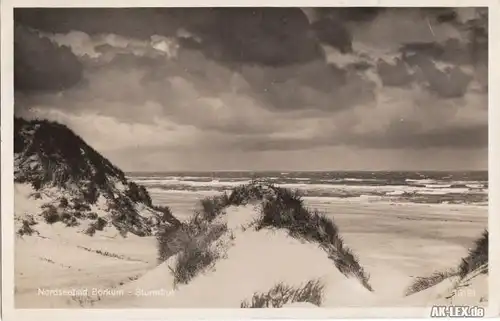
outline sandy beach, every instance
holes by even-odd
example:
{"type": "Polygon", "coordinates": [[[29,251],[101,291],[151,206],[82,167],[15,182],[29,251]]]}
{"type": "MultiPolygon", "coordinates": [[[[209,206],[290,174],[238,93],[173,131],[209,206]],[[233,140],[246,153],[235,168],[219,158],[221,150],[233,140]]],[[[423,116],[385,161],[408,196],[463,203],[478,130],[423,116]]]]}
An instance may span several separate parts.
{"type": "MultiPolygon", "coordinates": [[[[427,304],[421,300],[404,299],[403,292],[415,277],[429,275],[436,271],[456,266],[478,236],[487,225],[487,209],[481,206],[375,203],[367,201],[314,198],[305,198],[308,207],[320,209],[335,220],[346,243],[358,256],[362,265],[370,275],[370,281],[377,294],[386,298],[372,303],[354,296],[351,301],[343,299],[342,307],[385,306],[423,306],[427,304]],[[389,279],[392,287],[386,287],[389,279]]],[[[39,230],[42,237],[16,239],[16,308],[94,306],[101,308],[120,308],[131,305],[139,307],[136,299],[143,303],[149,300],[140,294],[141,284],[134,285],[135,280],[147,277],[151,273],[169,272],[165,266],[158,267],[155,237],[129,237],[124,239],[116,235],[89,236],[76,233],[71,229],[56,224],[39,230]],[[101,300],[74,297],[69,295],[51,296],[40,294],[39,289],[59,289],[88,289],[89,295],[101,291],[101,300]],[[133,289],[123,293],[119,291],[128,284],[133,289]],[[102,255],[97,252],[108,252],[113,256],[102,255]]],[[[160,205],[168,199],[173,212],[181,218],[190,216],[200,198],[205,197],[207,193],[163,193],[161,198],[152,198],[160,205]]],[[[163,301],[157,298],[144,307],[154,308],[169,307],[168,300],[163,301]]],[[[154,285],[168,289],[171,284],[157,284],[162,280],[167,283],[169,278],[153,278],[154,285]]],[[[484,295],[484,288],[472,291],[473,295],[484,295]]],[[[173,289],[165,290],[171,297],[173,289]]],[[[197,307],[192,304],[184,303],[191,307],[197,307]]]]}

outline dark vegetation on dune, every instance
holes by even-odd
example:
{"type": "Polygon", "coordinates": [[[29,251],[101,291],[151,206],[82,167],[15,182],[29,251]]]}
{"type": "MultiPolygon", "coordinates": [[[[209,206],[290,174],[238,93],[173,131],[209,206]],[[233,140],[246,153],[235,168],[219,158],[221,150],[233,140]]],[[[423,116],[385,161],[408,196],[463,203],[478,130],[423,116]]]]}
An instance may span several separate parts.
{"type": "Polygon", "coordinates": [[[219,252],[212,248],[212,244],[220,238],[227,230],[227,225],[220,223],[211,224],[209,221],[201,219],[200,215],[195,215],[192,219],[187,222],[177,225],[172,225],[164,228],[157,234],[158,248],[158,261],[162,262],[177,254],[175,264],[171,271],[174,276],[174,285],[179,284],[187,284],[194,276],[210,267],[214,262],[222,256],[219,252]]]}
{"type": "Polygon", "coordinates": [[[286,304],[300,302],[305,302],[313,304],[317,306],[321,306],[323,294],[324,286],[319,280],[312,280],[303,285],[295,287],[281,283],[277,284],[266,293],[255,293],[250,300],[246,300],[241,303],[241,308],[281,308],[286,304]]]}
{"type": "Polygon", "coordinates": [[[38,232],[34,229],[33,228],[34,225],[38,224],[33,217],[29,215],[24,219],[22,221],[21,227],[17,230],[17,234],[21,236],[26,235],[30,236],[34,234],[38,234],[38,232]]]}
{"type": "Polygon", "coordinates": [[[413,283],[406,289],[405,295],[407,296],[427,289],[451,277],[458,277],[459,280],[463,280],[466,276],[475,271],[479,271],[479,273],[488,273],[488,266],[489,234],[487,230],[485,230],[480,237],[474,243],[473,247],[470,248],[468,254],[465,258],[462,258],[458,267],[444,271],[438,271],[429,276],[423,277],[417,277],[413,283]]]}
{"type": "Polygon", "coordinates": [[[158,244],[159,260],[163,261],[180,252],[182,256],[186,256],[185,252],[191,249],[190,244],[199,243],[202,238],[206,247],[224,233],[214,233],[213,229],[220,231],[212,222],[217,216],[225,214],[225,209],[229,206],[239,206],[249,204],[260,204],[260,217],[254,224],[255,229],[274,228],[287,230],[292,237],[301,239],[305,241],[317,243],[328,255],[340,272],[347,276],[356,276],[367,290],[373,291],[369,283],[369,277],[359,263],[359,259],[355,256],[349,248],[345,246],[334,220],[317,211],[306,208],[299,192],[265,183],[253,182],[235,188],[230,195],[225,193],[219,196],[205,198],[200,203],[200,208],[195,214],[190,222],[181,224],[175,227],[165,228],[157,234],[158,244]]]}
{"type": "Polygon", "coordinates": [[[458,268],[458,273],[462,278],[471,272],[488,263],[489,239],[489,234],[486,229],[482,234],[480,238],[476,240],[473,247],[469,251],[467,257],[463,258],[458,268]]]}
{"type": "Polygon", "coordinates": [[[30,121],[20,118],[14,118],[14,128],[15,182],[31,184],[35,190],[40,191],[47,187],[57,187],[69,192],[70,198],[59,200],[59,204],[53,204],[41,214],[47,223],[53,223],[63,221],[69,226],[77,226],[80,220],[90,218],[98,221],[92,223],[86,232],[90,235],[103,228],[103,225],[112,224],[125,236],[129,232],[140,236],[151,235],[155,229],[166,224],[179,224],[178,220],[173,216],[168,208],[154,207],[150,196],[145,187],[128,181],[124,173],[90,146],[81,138],[64,125],[46,120],[34,120],[30,121]],[[111,214],[109,221],[98,220],[94,213],[90,213],[90,205],[95,204],[101,195],[107,202],[107,209],[111,214]],[[155,217],[147,218],[140,216],[136,207],[140,203],[159,212],[155,217]],[[124,185],[120,190],[118,184],[124,185]]]}
{"type": "Polygon", "coordinates": [[[257,229],[270,227],[287,229],[292,237],[304,239],[304,240],[318,243],[322,249],[328,253],[329,258],[333,261],[340,272],[347,276],[352,275],[359,279],[363,286],[369,290],[373,291],[369,283],[369,276],[359,264],[359,260],[349,248],[345,246],[333,218],[326,217],[323,213],[306,208],[299,193],[288,189],[279,188],[272,186],[277,196],[263,203],[261,218],[257,223],[257,229]]]}
{"type": "MultiPolygon", "coordinates": [[[[81,186],[89,188],[85,192],[86,200],[93,204],[96,200],[96,187],[112,195],[112,191],[108,183],[109,178],[117,178],[123,182],[126,181],[125,174],[91,147],[64,125],[46,120],[37,120],[29,121],[19,118],[14,119],[14,151],[18,165],[15,172],[15,182],[29,182],[36,190],[47,185],[53,186],[64,187],[72,183],[80,183],[88,180],[88,186],[81,186]]],[[[149,201],[144,199],[145,203],[149,201]]]]}
{"type": "Polygon", "coordinates": [[[181,283],[186,285],[195,275],[208,268],[218,259],[223,255],[211,246],[214,240],[218,239],[227,230],[227,226],[223,224],[218,224],[209,228],[206,235],[199,233],[199,237],[195,237],[189,238],[178,256],[172,271],[174,276],[174,285],[181,283]]]}

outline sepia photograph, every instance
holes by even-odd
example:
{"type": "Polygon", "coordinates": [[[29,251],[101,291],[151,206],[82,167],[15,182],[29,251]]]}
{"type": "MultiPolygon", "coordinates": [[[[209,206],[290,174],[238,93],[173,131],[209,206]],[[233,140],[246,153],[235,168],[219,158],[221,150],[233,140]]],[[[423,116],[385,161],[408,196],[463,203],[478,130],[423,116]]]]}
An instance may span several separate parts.
{"type": "Polygon", "coordinates": [[[426,308],[440,306],[470,306],[469,316],[483,316],[488,303],[488,7],[255,7],[69,8],[13,8],[14,154],[14,304],[16,309],[105,309],[394,308],[426,308]]]}

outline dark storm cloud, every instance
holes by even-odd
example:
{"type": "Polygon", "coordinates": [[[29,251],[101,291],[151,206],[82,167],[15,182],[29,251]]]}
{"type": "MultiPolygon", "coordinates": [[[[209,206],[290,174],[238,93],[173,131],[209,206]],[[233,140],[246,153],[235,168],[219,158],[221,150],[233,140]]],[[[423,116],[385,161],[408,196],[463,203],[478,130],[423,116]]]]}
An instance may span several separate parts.
{"type": "Polygon", "coordinates": [[[368,23],[377,17],[382,12],[387,8],[307,8],[315,13],[315,21],[312,22],[312,27],[318,40],[323,43],[331,46],[337,49],[342,53],[349,53],[353,51],[352,44],[353,38],[348,27],[350,23],[360,24],[364,23],[368,23]]]}
{"type": "Polygon", "coordinates": [[[381,59],[377,63],[377,71],[382,81],[385,86],[405,86],[411,83],[414,79],[407,68],[407,64],[402,60],[398,58],[395,63],[389,63],[381,59]]]}
{"type": "Polygon", "coordinates": [[[445,23],[456,22],[458,17],[457,13],[451,8],[431,8],[427,9],[422,9],[425,13],[425,11],[433,13],[437,14],[436,15],[436,21],[439,23],[445,23]]]}
{"type": "Polygon", "coordinates": [[[201,45],[189,37],[184,37],[180,42],[188,47],[200,49],[207,56],[218,61],[229,63],[255,63],[276,66],[306,62],[323,58],[323,52],[312,32],[309,22],[303,11],[298,8],[177,8],[163,9],[37,9],[32,11],[24,10],[16,11],[15,19],[18,23],[49,32],[60,33],[78,30],[91,34],[106,33],[113,33],[129,37],[148,38],[153,34],[167,36],[177,35],[181,28],[198,38],[202,43],[201,45]]]}
{"type": "Polygon", "coordinates": [[[487,54],[487,46],[481,47],[483,42],[478,42],[474,45],[472,42],[462,43],[456,39],[449,39],[444,44],[436,43],[413,43],[405,44],[401,49],[402,55],[407,55],[410,53],[415,53],[437,60],[450,63],[462,65],[469,64],[474,64],[479,61],[486,62],[487,54]]]}
{"type": "Polygon", "coordinates": [[[471,83],[472,77],[466,74],[457,66],[449,67],[445,68],[445,70],[441,70],[437,68],[435,63],[425,55],[419,54],[412,55],[406,56],[404,58],[408,64],[416,69],[415,79],[425,83],[428,87],[429,90],[444,98],[452,98],[461,97],[466,93],[468,85],[471,83]]]}
{"type": "Polygon", "coordinates": [[[460,97],[464,96],[467,91],[467,88],[471,81],[472,77],[466,74],[459,68],[455,66],[455,67],[447,68],[446,72],[436,69],[430,69],[425,72],[427,72],[426,76],[429,84],[429,89],[436,93],[442,97],[447,98],[453,98],[460,97]]]}
{"type": "Polygon", "coordinates": [[[383,135],[374,135],[358,137],[355,136],[351,138],[352,143],[360,147],[385,149],[400,148],[423,149],[437,147],[452,147],[457,149],[480,148],[488,146],[488,125],[477,125],[466,127],[461,126],[440,128],[427,131],[415,131],[419,126],[413,126],[406,124],[398,126],[392,126],[383,135]]]}
{"type": "Polygon", "coordinates": [[[442,128],[438,128],[428,131],[424,131],[418,123],[407,122],[399,124],[395,122],[385,131],[381,133],[372,133],[369,135],[361,135],[353,133],[337,133],[332,135],[312,138],[271,138],[268,136],[259,136],[247,137],[243,140],[238,140],[228,144],[226,148],[237,150],[265,151],[278,150],[282,151],[291,150],[306,150],[319,147],[338,146],[344,146],[348,145],[363,148],[388,149],[414,149],[419,150],[424,149],[446,147],[456,149],[483,148],[488,146],[488,125],[476,125],[468,127],[459,126],[442,128]]]}
{"type": "Polygon", "coordinates": [[[329,142],[324,140],[314,139],[315,140],[307,139],[277,138],[260,137],[252,137],[229,144],[225,147],[232,150],[249,151],[283,151],[302,150],[306,150],[324,146],[332,146],[336,145],[333,141],[329,142]]]}
{"type": "MultiPolygon", "coordinates": [[[[34,79],[44,79],[48,94],[34,96],[23,92],[16,97],[16,111],[34,105],[39,115],[61,119],[86,132],[90,139],[111,150],[119,149],[112,140],[119,140],[122,148],[144,144],[171,151],[178,149],[200,151],[290,151],[332,146],[339,147],[415,150],[437,147],[463,149],[487,146],[487,134],[484,95],[477,87],[476,71],[479,61],[486,61],[487,43],[482,34],[485,25],[462,21],[454,10],[433,11],[381,8],[318,9],[315,17],[295,8],[209,8],[171,9],[42,9],[16,10],[16,22],[44,31],[47,38],[37,37],[55,58],[41,60],[38,56],[40,49],[30,50],[36,41],[18,41],[25,50],[21,62],[31,62],[31,69],[16,64],[16,74],[25,74],[27,80],[41,71],[34,79]],[[408,26],[409,37],[401,27],[391,34],[393,18],[397,18],[399,26],[408,26]],[[457,27],[435,27],[437,36],[428,28],[426,17],[436,26],[452,25],[457,27]],[[73,46],[73,52],[52,42],[48,39],[73,46]],[[51,96],[49,90],[63,91],[51,96]]],[[[16,89],[23,90],[31,86],[18,86],[16,81],[16,89]]]]}
{"type": "Polygon", "coordinates": [[[312,26],[317,36],[320,41],[338,49],[342,53],[347,53],[352,52],[352,37],[347,28],[343,25],[341,21],[336,20],[328,18],[324,18],[313,23],[312,26]]]}
{"type": "Polygon", "coordinates": [[[279,66],[297,63],[303,63],[318,59],[322,59],[323,55],[321,48],[310,31],[310,24],[304,12],[297,8],[234,8],[222,8],[209,11],[204,24],[186,26],[187,30],[199,36],[204,44],[203,50],[207,56],[219,61],[242,63],[257,63],[274,66],[279,66]]]}
{"type": "MultiPolygon", "coordinates": [[[[237,68],[228,68],[206,60],[202,54],[194,50],[180,49],[178,56],[174,61],[166,60],[162,58],[143,57],[137,58],[132,55],[117,55],[104,66],[98,66],[99,73],[109,69],[120,70],[141,70],[140,88],[145,93],[137,95],[144,100],[155,100],[164,104],[166,112],[172,108],[172,102],[179,93],[179,88],[174,85],[181,80],[172,80],[172,77],[179,77],[195,88],[197,96],[207,98],[217,98],[220,93],[227,92],[232,79],[237,73],[239,81],[235,88],[236,94],[253,99],[263,108],[273,111],[284,112],[299,110],[320,110],[334,112],[373,100],[375,87],[374,83],[366,78],[355,68],[351,69],[338,67],[320,60],[304,64],[273,67],[264,67],[260,65],[243,65],[237,68]]],[[[131,88],[125,95],[129,95],[135,91],[131,88]]]]}
{"type": "Polygon", "coordinates": [[[434,42],[408,43],[402,46],[401,51],[404,55],[411,53],[421,54],[433,59],[460,65],[467,65],[487,64],[488,56],[488,14],[487,9],[483,10],[477,9],[474,15],[465,19],[460,19],[456,9],[445,8],[420,9],[425,13],[429,14],[428,18],[429,27],[432,28],[432,24],[448,24],[452,25],[464,35],[463,39],[450,38],[443,42],[434,42]]]}
{"type": "Polygon", "coordinates": [[[152,34],[173,35],[178,27],[184,11],[180,9],[162,10],[151,8],[41,8],[31,8],[29,9],[19,8],[14,10],[14,18],[15,22],[26,26],[45,31],[55,33],[67,33],[73,30],[78,30],[92,35],[106,33],[110,33],[142,39],[148,39],[152,34]]]}
{"type": "MultiPolygon", "coordinates": [[[[403,41],[399,50],[403,61],[397,59],[396,63],[387,61],[379,60],[377,68],[383,84],[387,86],[404,86],[415,81],[420,82],[432,92],[444,98],[452,98],[461,97],[465,95],[473,78],[481,82],[482,89],[487,91],[487,83],[483,80],[487,78],[483,71],[487,70],[488,58],[487,12],[478,10],[473,14],[465,14],[456,8],[420,8],[421,23],[428,26],[429,33],[436,36],[433,30],[445,25],[455,31],[454,35],[450,35],[447,39],[420,41],[422,42],[403,41]],[[474,68],[474,75],[464,73],[463,67],[474,68]]],[[[396,11],[401,9],[390,9],[396,11]]]]}
{"type": "Polygon", "coordinates": [[[375,85],[372,81],[366,79],[359,73],[338,67],[324,62],[320,61],[309,64],[284,68],[243,68],[239,71],[256,93],[260,97],[269,103],[269,107],[275,110],[284,111],[303,109],[315,109],[334,112],[373,100],[375,85]]]}
{"type": "Polygon", "coordinates": [[[388,8],[380,7],[341,7],[339,8],[313,8],[313,9],[320,19],[330,19],[346,21],[358,22],[368,22],[372,20],[388,8]]]}
{"type": "Polygon", "coordinates": [[[40,36],[35,32],[20,26],[16,26],[14,36],[14,82],[16,90],[27,91],[59,91],[73,86],[79,82],[82,78],[83,66],[73,53],[69,47],[61,47],[48,39],[40,36]]]}

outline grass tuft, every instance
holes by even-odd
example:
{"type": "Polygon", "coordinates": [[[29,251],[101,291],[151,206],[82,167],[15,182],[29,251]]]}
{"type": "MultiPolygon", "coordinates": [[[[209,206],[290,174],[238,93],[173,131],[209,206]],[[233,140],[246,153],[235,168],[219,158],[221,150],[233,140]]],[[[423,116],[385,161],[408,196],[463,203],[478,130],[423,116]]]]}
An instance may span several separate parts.
{"type": "Polygon", "coordinates": [[[473,247],[469,250],[467,257],[463,258],[459,266],[458,271],[459,275],[463,278],[464,277],[471,272],[488,263],[489,238],[489,234],[487,230],[484,230],[480,238],[476,240],[473,247]]]}
{"type": "Polygon", "coordinates": [[[86,234],[90,236],[94,236],[97,231],[102,231],[107,226],[108,222],[104,219],[100,217],[98,217],[96,221],[92,222],[84,232],[86,234]]]}
{"type": "Polygon", "coordinates": [[[435,272],[431,275],[426,277],[417,277],[413,283],[407,288],[405,292],[405,297],[410,295],[427,289],[436,285],[449,278],[457,275],[457,270],[448,270],[446,271],[441,271],[435,272]]]}
{"type": "Polygon", "coordinates": [[[23,236],[26,235],[30,236],[35,233],[39,233],[37,231],[32,228],[32,226],[37,224],[37,223],[32,216],[28,216],[27,218],[22,220],[22,226],[18,229],[17,233],[19,236],[23,236]]]}
{"type": "Polygon", "coordinates": [[[80,224],[76,218],[75,216],[74,216],[70,213],[63,213],[59,216],[61,217],[61,222],[62,222],[68,227],[72,227],[77,226],[80,224]]]}
{"type": "Polygon", "coordinates": [[[154,207],[152,208],[161,213],[160,220],[160,224],[167,223],[169,223],[176,226],[180,225],[180,221],[176,218],[174,216],[172,213],[171,209],[167,206],[152,206],[154,207]]]}
{"type": "Polygon", "coordinates": [[[96,230],[101,231],[105,228],[108,223],[106,220],[101,217],[98,217],[96,221],[93,223],[91,223],[95,225],[96,230]]]}
{"type": "Polygon", "coordinates": [[[92,224],[90,224],[86,230],[85,229],[84,233],[89,236],[94,236],[96,232],[96,229],[94,225],[92,224]]]}
{"type": "Polygon", "coordinates": [[[225,223],[221,224],[210,223],[202,218],[206,214],[196,213],[190,221],[177,225],[172,225],[164,226],[157,235],[158,255],[159,262],[162,262],[175,255],[177,255],[174,267],[171,270],[174,276],[174,284],[186,284],[196,275],[205,270],[221,256],[211,245],[227,231],[227,226],[225,223]]]}
{"type": "Polygon", "coordinates": [[[94,212],[88,212],[90,213],[86,213],[85,216],[87,218],[91,220],[95,220],[98,219],[98,214],[94,212]]]}
{"type": "Polygon", "coordinates": [[[211,224],[200,219],[198,215],[195,215],[190,221],[176,226],[169,225],[162,228],[157,235],[158,257],[159,262],[162,262],[166,260],[170,257],[186,249],[188,249],[191,244],[210,244],[222,236],[227,230],[227,224],[211,224]]]}
{"type": "Polygon", "coordinates": [[[416,293],[429,288],[451,277],[457,276],[461,279],[463,279],[470,273],[477,270],[484,265],[485,269],[481,273],[488,273],[488,239],[489,235],[487,229],[482,233],[481,237],[474,242],[474,246],[470,249],[468,255],[464,258],[462,258],[461,262],[458,267],[459,268],[435,272],[431,276],[425,277],[417,277],[415,281],[408,287],[405,293],[406,296],[416,293]]]}
{"type": "Polygon", "coordinates": [[[50,205],[46,207],[42,213],[42,217],[44,218],[45,222],[49,224],[53,224],[60,221],[62,219],[61,218],[57,210],[53,205],[50,205]]]}
{"type": "Polygon", "coordinates": [[[69,205],[68,199],[64,197],[62,197],[59,202],[59,206],[62,208],[67,208],[69,205]]]}
{"type": "Polygon", "coordinates": [[[200,201],[200,209],[198,212],[199,215],[201,215],[201,218],[209,222],[213,221],[217,217],[223,214],[226,207],[230,205],[227,194],[224,193],[220,196],[206,197],[200,201]]]}
{"type": "Polygon", "coordinates": [[[186,284],[195,276],[212,265],[220,256],[218,252],[210,247],[210,244],[206,243],[201,245],[196,242],[190,242],[188,246],[181,251],[178,256],[174,267],[172,271],[174,276],[174,285],[179,284],[186,284]]]}
{"type": "Polygon", "coordinates": [[[324,286],[319,280],[312,280],[307,282],[304,286],[294,287],[287,285],[283,283],[279,283],[272,288],[266,293],[255,293],[250,301],[243,301],[241,304],[241,308],[281,308],[284,304],[299,302],[308,302],[317,306],[321,306],[324,286]]]}

